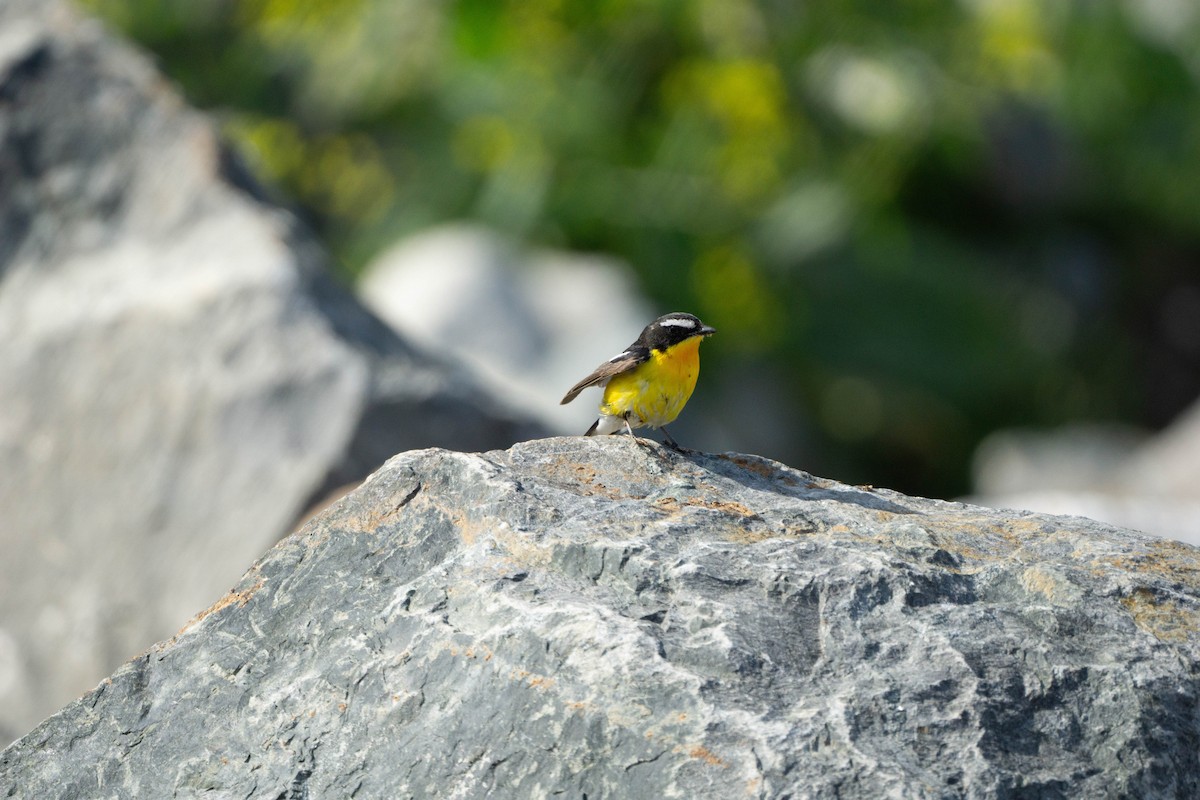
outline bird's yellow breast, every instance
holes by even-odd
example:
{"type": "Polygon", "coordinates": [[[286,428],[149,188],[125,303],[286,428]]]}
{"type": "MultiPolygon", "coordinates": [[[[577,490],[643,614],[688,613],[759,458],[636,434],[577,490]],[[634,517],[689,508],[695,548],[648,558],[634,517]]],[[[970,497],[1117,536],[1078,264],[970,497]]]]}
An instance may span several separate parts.
{"type": "Polygon", "coordinates": [[[630,412],[629,421],[632,427],[661,427],[675,420],[686,404],[694,389],[699,372],[699,359],[698,350],[702,337],[696,336],[663,350],[652,350],[648,360],[630,371],[613,377],[606,385],[600,409],[600,413],[618,417],[630,412]]]}

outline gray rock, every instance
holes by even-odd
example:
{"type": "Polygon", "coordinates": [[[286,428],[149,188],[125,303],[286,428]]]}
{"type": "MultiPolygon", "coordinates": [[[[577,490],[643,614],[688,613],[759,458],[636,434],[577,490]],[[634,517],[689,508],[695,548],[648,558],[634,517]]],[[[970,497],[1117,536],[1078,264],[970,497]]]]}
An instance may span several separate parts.
{"type": "Polygon", "coordinates": [[[57,0],[0,1],[0,441],[0,586],[0,742],[10,741],[138,651],[175,630],[195,611],[225,591],[254,559],[288,531],[306,504],[329,488],[362,478],[399,449],[432,445],[462,448],[501,447],[537,432],[486,394],[463,372],[404,343],[326,277],[326,257],[290,215],[273,206],[220,142],[207,118],[186,108],[147,61],[57,0]]]}
{"type": "Polygon", "coordinates": [[[595,420],[598,397],[563,407],[558,400],[592,367],[625,348],[657,314],[637,292],[630,267],[613,258],[557,251],[527,251],[497,232],[476,225],[452,224],[424,231],[400,241],[368,265],[358,288],[363,301],[399,332],[428,347],[455,354],[504,395],[562,432],[582,432],[595,420]]]}
{"type": "Polygon", "coordinates": [[[1126,467],[1123,479],[1134,484],[1142,494],[1154,497],[1175,497],[1200,503],[1200,399],[1187,409],[1166,428],[1147,440],[1133,455],[1126,467]]]}
{"type": "Polygon", "coordinates": [[[1200,402],[1155,436],[1117,425],[1073,425],[1045,431],[1007,430],[991,434],[977,449],[974,461],[974,495],[967,500],[994,507],[1025,509],[1048,513],[1081,515],[1200,546],[1200,402]]]}
{"type": "Polygon", "coordinates": [[[1004,512],[841,485],[751,455],[676,453],[621,437],[539,440],[480,455],[428,450],[399,454],[355,491],[263,557],[226,598],[0,754],[0,797],[436,797],[1186,798],[1199,794],[1200,551],[1088,520],[1004,512]]]}
{"type": "Polygon", "coordinates": [[[1082,491],[1119,488],[1122,471],[1147,438],[1143,432],[1126,426],[1091,424],[1073,424],[1051,429],[1007,429],[992,433],[980,443],[974,454],[972,480],[975,490],[983,495],[998,496],[1045,490],[1082,491]]]}

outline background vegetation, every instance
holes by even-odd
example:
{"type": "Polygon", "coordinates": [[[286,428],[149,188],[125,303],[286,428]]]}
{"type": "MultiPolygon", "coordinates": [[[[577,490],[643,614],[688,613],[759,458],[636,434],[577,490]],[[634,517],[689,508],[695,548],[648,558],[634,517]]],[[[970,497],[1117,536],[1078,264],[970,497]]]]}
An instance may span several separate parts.
{"type": "Polygon", "coordinates": [[[329,244],[349,281],[378,250],[405,234],[447,219],[478,219],[534,243],[613,253],[629,260],[659,307],[691,309],[722,331],[707,349],[713,369],[761,368],[804,425],[795,462],[815,471],[935,495],[964,491],[971,449],[990,429],[1091,419],[1161,426],[1195,398],[1200,380],[1200,7],[1189,0],[932,0],[790,2],[770,0],[85,0],[83,4],[150,49],[196,104],[216,111],[256,168],[290,197],[329,244]]]}

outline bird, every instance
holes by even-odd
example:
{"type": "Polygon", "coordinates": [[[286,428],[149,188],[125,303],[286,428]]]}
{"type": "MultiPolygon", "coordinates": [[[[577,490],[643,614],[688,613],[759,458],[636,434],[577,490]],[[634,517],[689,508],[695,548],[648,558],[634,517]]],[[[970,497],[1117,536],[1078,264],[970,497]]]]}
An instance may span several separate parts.
{"type": "Polygon", "coordinates": [[[598,386],[604,389],[597,419],[584,436],[615,434],[623,430],[634,436],[633,429],[646,426],[661,430],[671,448],[681,449],[664,427],[676,419],[693,393],[699,372],[699,344],[717,331],[690,313],[674,312],[660,317],[644,328],[636,341],[620,353],[602,364],[568,391],[559,404],[571,403],[586,387],[598,386]]]}

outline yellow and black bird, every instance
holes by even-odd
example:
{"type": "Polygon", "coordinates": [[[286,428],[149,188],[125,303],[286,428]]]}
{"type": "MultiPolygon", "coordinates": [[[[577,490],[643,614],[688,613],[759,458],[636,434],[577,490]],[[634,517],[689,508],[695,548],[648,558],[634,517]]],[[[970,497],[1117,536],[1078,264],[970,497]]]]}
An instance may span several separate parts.
{"type": "Polygon", "coordinates": [[[635,342],[624,351],[603,364],[569,390],[560,403],[570,403],[584,388],[601,385],[604,389],[598,420],[585,432],[587,436],[612,434],[624,429],[632,436],[634,428],[646,426],[662,430],[671,447],[679,448],[664,426],[676,419],[693,392],[699,372],[699,347],[701,340],[717,332],[691,314],[676,312],[662,316],[644,329],[635,342]]]}

